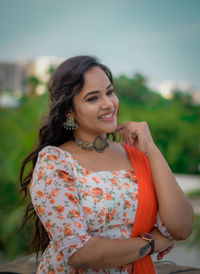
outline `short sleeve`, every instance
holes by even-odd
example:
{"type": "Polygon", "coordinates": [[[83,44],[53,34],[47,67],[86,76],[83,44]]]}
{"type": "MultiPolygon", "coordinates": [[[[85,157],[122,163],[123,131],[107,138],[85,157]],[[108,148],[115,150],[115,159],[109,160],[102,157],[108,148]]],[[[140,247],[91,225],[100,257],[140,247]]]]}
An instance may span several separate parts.
{"type": "Polygon", "coordinates": [[[166,227],[161,219],[159,212],[158,210],[156,221],[156,226],[162,235],[166,237],[171,239],[173,238],[169,232],[168,231],[166,227]]]}
{"type": "Polygon", "coordinates": [[[32,177],[30,189],[31,199],[36,212],[49,236],[50,240],[53,245],[54,250],[63,253],[65,262],[67,263],[70,257],[92,237],[87,232],[87,226],[84,214],[79,202],[78,192],[76,186],[76,177],[74,176],[72,159],[55,147],[48,146],[40,151],[32,177]]]}

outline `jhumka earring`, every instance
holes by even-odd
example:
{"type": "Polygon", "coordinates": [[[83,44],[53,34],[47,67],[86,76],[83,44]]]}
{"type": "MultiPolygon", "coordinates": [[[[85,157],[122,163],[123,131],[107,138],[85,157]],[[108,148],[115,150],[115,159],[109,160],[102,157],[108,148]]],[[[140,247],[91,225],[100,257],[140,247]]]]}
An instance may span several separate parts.
{"type": "Polygon", "coordinates": [[[70,116],[68,116],[67,115],[66,120],[63,124],[63,127],[67,129],[68,130],[76,130],[78,128],[78,124],[75,122],[74,121],[74,117],[70,116]]]}

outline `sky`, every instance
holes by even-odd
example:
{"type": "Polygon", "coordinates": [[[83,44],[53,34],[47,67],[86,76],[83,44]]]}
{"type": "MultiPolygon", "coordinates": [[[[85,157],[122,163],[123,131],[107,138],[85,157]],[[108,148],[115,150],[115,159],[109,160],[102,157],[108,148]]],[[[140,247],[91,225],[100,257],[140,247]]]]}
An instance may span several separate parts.
{"type": "Polygon", "coordinates": [[[173,81],[181,83],[186,83],[196,89],[200,89],[200,0],[93,0],[0,0],[0,61],[25,61],[42,56],[57,56],[64,59],[77,55],[93,55],[99,58],[101,62],[108,66],[115,76],[123,73],[132,77],[136,72],[142,73],[147,78],[149,85],[156,86],[166,81],[173,81]]]}

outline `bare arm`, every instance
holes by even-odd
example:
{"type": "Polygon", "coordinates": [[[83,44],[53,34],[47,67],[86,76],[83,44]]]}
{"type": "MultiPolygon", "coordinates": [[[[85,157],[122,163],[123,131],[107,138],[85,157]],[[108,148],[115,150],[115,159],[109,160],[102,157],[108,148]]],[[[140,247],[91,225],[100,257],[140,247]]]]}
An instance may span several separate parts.
{"type": "Polygon", "coordinates": [[[159,209],[160,215],[164,223],[168,230],[175,240],[182,240],[186,238],[190,235],[192,227],[193,217],[193,210],[191,205],[189,201],[177,183],[176,180],[163,156],[155,145],[152,139],[148,126],[146,122],[127,122],[118,126],[118,130],[123,137],[126,143],[134,146],[146,155],[150,163],[159,205],[159,209]],[[137,136],[133,137],[133,132],[137,136]]]}
{"type": "Polygon", "coordinates": [[[190,235],[192,229],[193,215],[193,210],[191,205],[189,201],[179,186],[167,163],[161,153],[155,145],[152,150],[151,149],[147,155],[149,160],[151,168],[158,200],[159,206],[159,210],[161,218],[166,226],[171,235],[177,240],[182,240],[186,238],[190,235]]]}
{"type": "MultiPolygon", "coordinates": [[[[72,267],[83,269],[88,269],[111,268],[116,267],[131,263],[142,258],[147,255],[148,255],[151,249],[150,244],[139,237],[129,239],[121,240],[112,240],[101,238],[96,237],[92,237],[83,247],[70,258],[69,263],[72,267]]],[[[158,231],[154,231],[152,235],[155,240],[155,252],[166,249],[172,245],[172,241],[168,239],[161,235],[158,231]]]]}

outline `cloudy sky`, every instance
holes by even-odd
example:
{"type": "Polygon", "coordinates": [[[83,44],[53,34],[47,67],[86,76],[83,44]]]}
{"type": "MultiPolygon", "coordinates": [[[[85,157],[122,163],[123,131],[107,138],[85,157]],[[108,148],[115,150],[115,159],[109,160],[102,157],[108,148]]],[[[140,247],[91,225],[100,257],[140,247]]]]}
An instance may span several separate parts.
{"type": "Polygon", "coordinates": [[[187,82],[195,88],[200,89],[200,0],[83,0],[0,0],[0,61],[21,61],[43,56],[57,56],[65,59],[72,56],[83,54],[95,55],[104,63],[109,66],[115,75],[125,73],[130,76],[137,72],[141,72],[147,77],[150,84],[157,85],[165,81],[187,82]]]}

